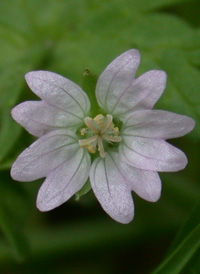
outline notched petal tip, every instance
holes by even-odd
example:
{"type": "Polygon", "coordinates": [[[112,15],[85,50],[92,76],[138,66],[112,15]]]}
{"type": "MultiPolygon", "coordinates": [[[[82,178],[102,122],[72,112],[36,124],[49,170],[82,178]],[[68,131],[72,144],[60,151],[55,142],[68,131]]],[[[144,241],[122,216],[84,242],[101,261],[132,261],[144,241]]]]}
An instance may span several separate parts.
{"type": "Polygon", "coordinates": [[[156,189],[154,192],[153,191],[149,197],[148,201],[154,203],[158,201],[161,197],[161,189],[156,189]]]}
{"type": "Polygon", "coordinates": [[[19,181],[21,180],[18,180],[18,176],[17,175],[18,173],[15,167],[15,164],[12,165],[14,166],[12,166],[10,171],[10,175],[13,180],[19,181]]]}
{"type": "Polygon", "coordinates": [[[26,117],[24,115],[27,110],[28,110],[27,103],[27,102],[31,102],[29,101],[21,103],[14,107],[11,111],[11,115],[14,120],[20,124],[21,124],[22,121],[26,119],[26,117]]]}
{"type": "Polygon", "coordinates": [[[179,171],[180,171],[184,169],[185,169],[188,164],[188,159],[184,152],[180,151],[182,152],[182,157],[180,157],[179,162],[181,164],[177,165],[177,168],[171,172],[176,171],[174,172],[179,171]]]}
{"type": "Polygon", "coordinates": [[[13,180],[21,182],[27,182],[32,181],[34,180],[27,178],[29,177],[23,176],[25,175],[21,173],[21,167],[16,163],[18,162],[15,162],[12,167],[10,171],[10,175],[13,180]]]}
{"type": "Polygon", "coordinates": [[[31,71],[25,74],[25,79],[27,80],[29,80],[33,77],[38,76],[42,74],[46,74],[44,73],[48,74],[48,71],[42,70],[34,70],[36,71],[31,71]]]}
{"type": "Polygon", "coordinates": [[[162,84],[163,87],[166,87],[167,81],[167,73],[165,71],[161,70],[151,70],[145,73],[149,73],[151,76],[150,75],[150,80],[152,80],[153,82],[153,80],[157,82],[157,86],[159,83],[162,84]]]}
{"type": "Polygon", "coordinates": [[[129,224],[132,220],[133,222],[134,216],[134,211],[132,214],[126,215],[127,214],[122,215],[122,214],[114,218],[111,216],[113,219],[123,224],[129,224]]]}
{"type": "Polygon", "coordinates": [[[161,70],[155,70],[154,72],[154,76],[156,80],[157,78],[158,86],[160,85],[160,89],[164,89],[162,90],[164,91],[167,85],[167,73],[165,71],[161,70]]]}
{"type": "MultiPolygon", "coordinates": [[[[40,212],[46,212],[54,209],[58,207],[64,203],[63,199],[62,198],[62,194],[63,192],[58,193],[60,194],[54,195],[54,188],[50,189],[48,189],[45,185],[45,181],[40,188],[38,193],[36,202],[36,206],[40,212]]],[[[47,179],[46,180],[47,182],[47,179]]]]}
{"type": "Polygon", "coordinates": [[[167,80],[167,73],[163,70],[151,70],[155,75],[157,77],[164,80],[167,80]]]}
{"type": "Polygon", "coordinates": [[[185,133],[186,134],[192,131],[195,127],[196,123],[194,119],[186,116],[188,121],[187,122],[187,130],[186,128],[187,132],[186,130],[185,133]]]}
{"type": "Polygon", "coordinates": [[[46,201],[45,202],[45,197],[41,197],[38,195],[36,203],[36,207],[37,207],[39,211],[44,212],[50,211],[59,206],[60,205],[53,206],[55,205],[51,205],[51,203],[46,201]]]}
{"type": "Polygon", "coordinates": [[[32,80],[32,79],[39,74],[40,71],[31,71],[25,74],[25,79],[28,84],[33,81],[32,80]]]}
{"type": "Polygon", "coordinates": [[[130,55],[132,58],[140,60],[141,58],[141,56],[139,50],[135,49],[132,49],[128,50],[122,54],[122,56],[125,55],[130,55]]]}
{"type": "Polygon", "coordinates": [[[66,78],[65,77],[58,74],[54,72],[42,70],[37,70],[35,71],[31,71],[26,74],[25,75],[25,79],[28,85],[33,92],[34,92],[35,88],[36,87],[40,86],[41,82],[41,81],[49,79],[56,81],[58,81],[58,77],[62,78],[66,78]]]}
{"type": "Polygon", "coordinates": [[[25,79],[27,83],[27,84],[31,90],[35,93],[36,89],[37,90],[39,84],[40,87],[40,80],[41,82],[40,78],[43,78],[43,73],[44,75],[45,71],[32,71],[25,74],[25,79]]]}
{"type": "Polygon", "coordinates": [[[25,79],[30,89],[34,92],[36,91],[39,86],[40,88],[41,82],[44,79],[52,79],[52,80],[58,76],[60,76],[59,75],[53,72],[41,70],[37,70],[35,71],[31,71],[26,74],[25,75],[25,79]]]}
{"type": "MultiPolygon", "coordinates": [[[[134,207],[133,210],[129,210],[129,212],[127,212],[127,208],[123,210],[124,209],[120,208],[122,205],[120,206],[116,204],[111,204],[106,206],[101,202],[99,198],[97,198],[99,201],[103,210],[110,216],[113,220],[122,224],[128,224],[133,221],[135,212],[134,211],[134,207]]],[[[102,202],[104,198],[105,197],[102,197],[102,202]]],[[[131,204],[130,207],[132,207],[131,204]]]]}
{"type": "Polygon", "coordinates": [[[15,106],[11,111],[11,115],[14,120],[17,121],[20,113],[20,110],[19,105],[15,106]]]}

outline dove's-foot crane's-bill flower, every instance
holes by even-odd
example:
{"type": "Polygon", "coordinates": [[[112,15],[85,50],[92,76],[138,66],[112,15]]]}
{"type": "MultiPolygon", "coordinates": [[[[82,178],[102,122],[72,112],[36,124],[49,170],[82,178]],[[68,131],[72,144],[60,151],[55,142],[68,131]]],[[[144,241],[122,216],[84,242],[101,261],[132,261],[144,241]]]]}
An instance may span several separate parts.
{"type": "Polygon", "coordinates": [[[195,122],[189,117],[165,111],[152,109],[162,94],[166,86],[166,72],[157,70],[149,71],[137,78],[135,76],[140,60],[140,53],[133,49],[124,53],[114,60],[103,72],[98,80],[96,88],[96,96],[99,107],[99,113],[91,108],[88,96],[81,88],[71,81],[57,74],[46,71],[37,71],[29,72],[26,76],[26,80],[32,91],[42,99],[41,101],[29,101],[16,106],[12,111],[13,118],[29,132],[39,138],[18,157],[12,168],[11,173],[12,178],[19,181],[30,181],[45,177],[46,178],[39,191],[37,199],[37,207],[42,211],[48,211],[64,203],[84,186],[89,177],[92,188],[103,209],[115,220],[122,223],[129,223],[134,217],[134,206],[131,191],[135,192],[144,199],[151,202],[157,201],[161,193],[161,182],[157,172],[177,171],[186,167],[187,159],[184,153],[167,142],[166,139],[175,138],[184,135],[192,130],[195,122]]]}

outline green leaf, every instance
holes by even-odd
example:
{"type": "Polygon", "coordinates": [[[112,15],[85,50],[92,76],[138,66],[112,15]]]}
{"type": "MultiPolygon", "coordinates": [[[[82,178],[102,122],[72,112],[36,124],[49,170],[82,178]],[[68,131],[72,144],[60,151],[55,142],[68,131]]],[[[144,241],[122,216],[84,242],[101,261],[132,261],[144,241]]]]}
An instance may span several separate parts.
{"type": "Polygon", "coordinates": [[[183,270],[185,266],[196,252],[197,252],[200,247],[200,224],[193,229],[190,233],[178,246],[164,261],[152,274],[179,274],[181,270],[183,270]]]}
{"type": "Polygon", "coordinates": [[[175,16],[159,13],[157,14],[152,14],[140,16],[136,20],[131,23],[127,24],[127,28],[119,35],[125,38],[124,35],[126,35],[128,41],[136,45],[140,48],[144,49],[149,52],[149,50],[154,51],[155,57],[161,51],[165,48],[184,47],[182,48],[199,46],[200,42],[197,38],[197,32],[188,25],[187,23],[175,16]],[[128,36],[127,33],[132,33],[132,36],[128,36]]]}
{"type": "Polygon", "coordinates": [[[178,3],[182,3],[184,1],[182,0],[156,0],[158,1],[146,0],[141,1],[139,0],[134,0],[133,2],[132,0],[132,5],[138,9],[142,11],[148,11],[163,8],[169,6],[171,6],[178,3]]]}
{"type": "Polygon", "coordinates": [[[191,50],[186,52],[186,56],[189,62],[190,63],[191,63],[198,68],[199,68],[200,64],[200,48],[196,48],[198,49],[191,50]]]}
{"type": "Polygon", "coordinates": [[[0,189],[0,228],[3,232],[7,239],[13,252],[14,257],[19,261],[23,260],[28,256],[29,252],[29,245],[24,232],[24,224],[28,216],[28,212],[30,208],[29,198],[26,192],[22,186],[18,183],[11,181],[6,172],[1,174],[0,189]]]}
{"type": "Polygon", "coordinates": [[[21,152],[26,148],[33,142],[35,141],[35,138],[27,132],[19,125],[13,120],[11,120],[14,126],[14,122],[16,127],[17,125],[22,132],[18,137],[18,139],[16,135],[16,140],[14,143],[14,139],[10,141],[13,141],[13,144],[9,150],[7,150],[6,154],[0,162],[0,170],[6,170],[10,169],[12,165],[21,152]]]}
{"type": "Polygon", "coordinates": [[[1,204],[0,207],[0,227],[6,236],[9,242],[13,252],[13,254],[16,260],[20,261],[24,261],[30,253],[30,248],[27,240],[24,233],[22,226],[16,223],[16,219],[14,217],[11,213],[9,208],[5,207],[1,204]]]}
{"type": "Polygon", "coordinates": [[[160,59],[163,69],[167,71],[168,77],[168,81],[169,85],[167,90],[167,94],[163,94],[162,102],[172,110],[179,113],[191,116],[196,120],[196,128],[190,135],[198,139],[200,135],[200,98],[199,94],[200,78],[200,71],[195,68],[187,61],[183,52],[179,50],[167,50],[161,53],[160,59]]]}
{"type": "Polygon", "coordinates": [[[0,68],[0,107],[1,109],[10,108],[14,105],[22,92],[25,85],[24,75],[26,71],[28,71],[24,65],[25,64],[7,64],[7,69],[0,68]]]}
{"type": "Polygon", "coordinates": [[[11,179],[7,172],[1,172],[0,189],[0,204],[7,208],[9,208],[9,210],[18,221],[16,221],[20,224],[24,222],[28,216],[28,212],[30,208],[29,196],[25,190],[22,184],[22,183],[11,180],[11,179]]]}
{"type": "MultiPolygon", "coordinates": [[[[12,63],[11,61],[0,64],[0,108],[8,108],[13,107],[16,102],[23,91],[26,85],[25,79],[24,78],[25,74],[31,70],[35,70],[41,63],[45,61],[50,54],[51,48],[47,43],[43,45],[36,45],[29,48],[23,49],[23,55],[20,50],[17,56],[15,55],[13,56],[12,63]]],[[[1,45],[0,48],[1,50],[1,45]]]]}
{"type": "MultiPolygon", "coordinates": [[[[6,63],[1,62],[0,67],[0,166],[1,162],[10,151],[16,141],[19,137],[22,130],[22,127],[17,124],[11,117],[11,108],[15,105],[23,91],[25,87],[26,83],[24,77],[25,74],[31,70],[34,70],[41,62],[45,61],[47,57],[46,55],[49,54],[49,46],[45,45],[40,46],[36,45],[29,48],[25,48],[23,54],[15,57],[16,51],[13,57],[13,60],[6,63]]],[[[0,49],[1,54],[1,44],[0,49]]]]}
{"type": "Polygon", "coordinates": [[[198,204],[192,211],[188,219],[183,226],[176,237],[173,243],[173,244],[170,249],[171,250],[175,249],[184,239],[187,235],[189,235],[193,229],[199,225],[200,225],[200,204],[198,204]]]}

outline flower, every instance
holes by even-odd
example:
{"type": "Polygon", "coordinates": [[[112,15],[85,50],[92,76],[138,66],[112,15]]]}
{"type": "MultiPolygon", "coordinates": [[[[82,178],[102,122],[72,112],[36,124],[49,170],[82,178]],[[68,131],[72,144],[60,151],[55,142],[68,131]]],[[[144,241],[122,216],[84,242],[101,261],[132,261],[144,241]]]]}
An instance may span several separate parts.
{"type": "Polygon", "coordinates": [[[166,86],[166,72],[158,70],[151,70],[136,78],[134,78],[140,62],[140,55],[137,50],[131,49],[119,56],[103,71],[98,80],[96,88],[96,97],[101,111],[97,113],[90,112],[91,106],[87,94],[76,84],[60,75],[47,71],[35,71],[27,73],[25,79],[32,91],[42,99],[41,101],[30,101],[19,104],[12,111],[12,117],[31,134],[40,138],[35,142],[20,155],[12,166],[11,175],[13,179],[20,181],[30,181],[45,177],[46,178],[39,191],[37,199],[37,206],[40,211],[47,211],[53,209],[65,202],[83,187],[89,177],[93,191],[105,211],[115,220],[122,223],[129,223],[134,217],[134,206],[131,191],[135,192],[144,199],[151,202],[157,201],[161,194],[161,182],[158,172],[178,171],[186,167],[187,159],[183,152],[165,141],[167,139],[179,137],[184,135],[192,130],[195,122],[189,117],[166,111],[152,109],[162,94],[166,86]]]}

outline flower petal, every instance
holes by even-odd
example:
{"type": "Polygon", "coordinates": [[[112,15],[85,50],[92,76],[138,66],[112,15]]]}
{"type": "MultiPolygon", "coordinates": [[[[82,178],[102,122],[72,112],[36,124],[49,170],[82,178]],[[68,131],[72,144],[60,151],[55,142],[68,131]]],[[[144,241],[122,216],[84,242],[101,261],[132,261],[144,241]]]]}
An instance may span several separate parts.
{"type": "Polygon", "coordinates": [[[131,113],[131,114],[126,121],[124,125],[123,136],[127,135],[128,136],[139,136],[151,138],[155,138],[166,139],[179,137],[185,135],[193,129],[195,124],[194,120],[186,116],[177,114],[171,112],[158,110],[142,110],[136,111],[131,113]]]}
{"type": "Polygon", "coordinates": [[[109,154],[116,166],[121,175],[125,178],[127,186],[128,184],[130,188],[130,189],[137,193],[139,196],[146,200],[151,202],[155,202],[160,198],[161,192],[161,187],[162,187],[160,178],[157,172],[151,171],[142,170],[137,168],[132,167],[126,164],[120,157],[119,153],[115,152],[110,152],[109,154]]]}
{"type": "MultiPolygon", "coordinates": [[[[117,68],[117,72],[113,73],[109,71],[112,69],[106,69],[100,77],[97,84],[97,88],[96,92],[98,101],[101,107],[105,109],[109,113],[116,116],[123,115],[126,117],[127,113],[134,110],[134,108],[142,108],[146,107],[151,108],[157,101],[160,97],[165,88],[166,84],[166,73],[163,71],[153,70],[145,73],[136,79],[130,74],[128,69],[125,65],[117,68]],[[129,76],[128,81],[126,78],[126,74],[129,76]],[[107,76],[109,72],[112,78],[107,76]]],[[[125,62],[130,62],[131,59],[125,62]]],[[[120,118],[123,119],[123,117],[120,118]]]]}
{"type": "Polygon", "coordinates": [[[25,77],[28,84],[32,91],[42,99],[51,105],[56,107],[64,111],[68,111],[73,114],[79,117],[79,118],[83,118],[88,115],[90,108],[90,102],[85,92],[77,85],[71,81],[64,77],[55,73],[47,71],[33,71],[28,73],[25,77]]]}
{"type": "Polygon", "coordinates": [[[138,68],[140,61],[140,52],[134,49],[132,49],[127,51],[118,57],[110,64],[107,67],[100,76],[97,83],[96,92],[97,99],[98,103],[101,107],[109,112],[112,108],[113,104],[117,101],[119,96],[128,88],[135,78],[135,74],[138,68]]]}
{"type": "Polygon", "coordinates": [[[27,130],[31,134],[39,137],[50,131],[54,129],[70,127],[79,126],[82,121],[77,115],[66,110],[61,110],[43,101],[27,101],[16,106],[12,111],[12,117],[27,130]]]}
{"type": "Polygon", "coordinates": [[[112,153],[112,157],[113,157],[115,162],[118,167],[118,169],[123,175],[126,179],[126,180],[129,185],[130,189],[134,191],[138,195],[145,200],[149,201],[150,202],[156,202],[160,198],[162,185],[161,182],[160,178],[157,172],[144,170],[132,167],[128,165],[120,159],[119,153],[112,153]]]}
{"type": "Polygon", "coordinates": [[[121,174],[111,156],[107,153],[106,158],[99,158],[95,159],[92,165],[90,173],[90,177],[91,185],[96,196],[104,210],[115,220],[122,223],[129,223],[133,219],[134,211],[134,206],[132,197],[131,192],[124,176],[121,174]]]}
{"type": "Polygon", "coordinates": [[[123,143],[119,147],[119,151],[122,158],[127,164],[140,169],[156,171],[178,171],[185,168],[187,164],[187,159],[184,153],[180,150],[171,145],[164,140],[143,138],[144,137],[123,136],[123,143]]]}
{"type": "Polygon", "coordinates": [[[155,202],[159,200],[161,195],[162,185],[160,178],[157,172],[141,170],[140,169],[136,169],[132,167],[132,172],[130,171],[131,167],[127,165],[127,172],[129,169],[130,173],[128,173],[128,178],[132,179],[131,184],[132,182],[131,188],[136,194],[145,200],[146,200],[150,202],[155,202]]]}
{"type": "Polygon", "coordinates": [[[24,151],[21,153],[13,165],[11,171],[11,175],[13,179],[20,181],[30,181],[45,177],[54,169],[64,162],[66,162],[77,150],[81,149],[78,143],[77,138],[74,133],[67,130],[62,129],[53,131],[45,135],[40,138],[24,151]]]}
{"type": "Polygon", "coordinates": [[[59,206],[65,202],[69,199],[78,191],[83,187],[86,182],[88,178],[91,162],[90,157],[88,152],[83,149],[79,149],[68,161],[66,161],[53,170],[47,177],[47,178],[42,185],[39,191],[37,199],[37,206],[40,211],[48,211],[53,209],[59,206]]]}
{"type": "Polygon", "coordinates": [[[163,92],[166,87],[167,78],[167,74],[163,71],[159,70],[151,70],[142,75],[141,78],[143,75],[143,81],[144,86],[143,87],[145,91],[146,87],[149,91],[147,96],[144,96],[142,100],[140,101],[138,106],[136,107],[139,108],[148,108],[152,109],[157,102],[161,96],[163,92]]]}
{"type": "MultiPolygon", "coordinates": [[[[134,110],[134,108],[149,107],[149,108],[153,106],[153,102],[156,103],[164,90],[166,85],[166,73],[163,71],[153,70],[145,73],[133,81],[130,86],[119,95],[117,101],[116,98],[109,98],[110,102],[111,110],[110,108],[110,113],[114,115],[119,115],[126,116],[129,112],[134,110]],[[158,96],[159,93],[159,97],[158,96]]],[[[112,92],[112,97],[114,95],[112,92]]]]}

